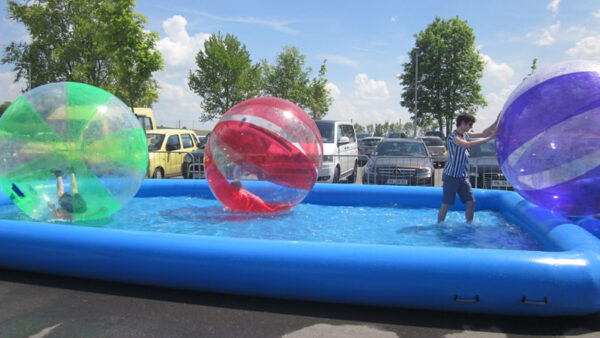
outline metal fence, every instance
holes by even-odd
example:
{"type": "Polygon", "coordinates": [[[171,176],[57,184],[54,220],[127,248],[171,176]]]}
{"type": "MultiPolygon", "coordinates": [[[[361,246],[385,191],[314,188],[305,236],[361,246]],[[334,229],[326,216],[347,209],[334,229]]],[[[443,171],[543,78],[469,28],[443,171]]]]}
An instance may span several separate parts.
{"type": "Polygon", "coordinates": [[[188,170],[184,170],[182,174],[183,178],[190,179],[204,179],[205,177],[204,163],[195,161],[190,163],[184,164],[188,170]]]}
{"type": "Polygon", "coordinates": [[[499,166],[495,163],[489,164],[482,164],[472,163],[470,167],[469,179],[473,188],[487,189],[502,190],[515,190],[510,185],[499,166]]]}
{"type": "MultiPolygon", "coordinates": [[[[441,186],[443,169],[435,169],[428,158],[386,157],[368,162],[359,160],[359,165],[355,174],[354,183],[361,184],[393,185],[402,186],[441,186]]],[[[513,190],[502,172],[501,168],[495,163],[480,163],[474,160],[470,167],[469,178],[473,188],[507,190],[513,190]]],[[[319,173],[319,183],[331,183],[332,179],[322,179],[335,174],[335,165],[345,160],[353,161],[357,158],[353,156],[336,155],[331,161],[325,161],[319,173]]],[[[186,164],[188,169],[184,171],[184,178],[205,179],[204,163],[196,161],[186,164]]],[[[347,183],[347,172],[338,183],[347,183]]]]}

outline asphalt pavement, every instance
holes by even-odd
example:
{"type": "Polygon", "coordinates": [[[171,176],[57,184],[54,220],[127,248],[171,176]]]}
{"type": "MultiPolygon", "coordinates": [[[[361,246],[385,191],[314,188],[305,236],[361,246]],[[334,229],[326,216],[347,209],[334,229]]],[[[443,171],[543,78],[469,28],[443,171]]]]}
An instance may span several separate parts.
{"type": "Polygon", "coordinates": [[[576,317],[538,318],[488,315],[349,305],[275,299],[167,289],[0,269],[0,337],[256,337],[488,337],[557,336],[599,337],[600,314],[576,317]]]}

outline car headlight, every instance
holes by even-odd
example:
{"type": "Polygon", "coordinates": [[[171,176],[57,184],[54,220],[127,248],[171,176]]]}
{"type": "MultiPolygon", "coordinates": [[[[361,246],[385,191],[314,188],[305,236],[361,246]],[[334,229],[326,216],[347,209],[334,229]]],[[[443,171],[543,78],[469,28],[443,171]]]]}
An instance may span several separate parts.
{"type": "Polygon", "coordinates": [[[431,169],[428,167],[424,167],[426,168],[422,168],[418,169],[417,174],[419,176],[429,176],[431,173],[431,169]]]}
{"type": "Polygon", "coordinates": [[[189,153],[185,155],[184,160],[185,163],[189,163],[188,164],[193,162],[193,156],[189,153]]]}
{"type": "Polygon", "coordinates": [[[324,155],[323,158],[323,162],[333,162],[333,155],[324,155]]]}

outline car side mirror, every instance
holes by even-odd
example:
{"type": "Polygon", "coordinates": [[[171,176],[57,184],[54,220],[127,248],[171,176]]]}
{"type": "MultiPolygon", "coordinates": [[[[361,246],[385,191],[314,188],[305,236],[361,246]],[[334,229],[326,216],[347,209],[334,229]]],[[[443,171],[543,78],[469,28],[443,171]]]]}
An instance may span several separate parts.
{"type": "Polygon", "coordinates": [[[338,142],[339,145],[342,145],[350,143],[350,139],[348,137],[344,136],[340,138],[338,142]]]}

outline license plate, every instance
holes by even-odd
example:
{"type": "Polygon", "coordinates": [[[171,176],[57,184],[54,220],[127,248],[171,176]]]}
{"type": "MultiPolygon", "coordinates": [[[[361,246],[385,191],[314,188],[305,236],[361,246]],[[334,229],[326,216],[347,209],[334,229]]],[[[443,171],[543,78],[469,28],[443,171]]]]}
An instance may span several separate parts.
{"type": "Polygon", "coordinates": [[[494,187],[508,187],[510,186],[508,182],[509,181],[503,180],[492,180],[491,182],[491,186],[494,187]]]}
{"type": "Polygon", "coordinates": [[[388,179],[387,182],[387,184],[402,185],[406,185],[408,184],[408,180],[406,179],[388,179]]]}

